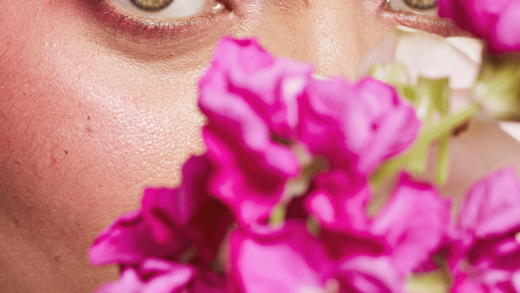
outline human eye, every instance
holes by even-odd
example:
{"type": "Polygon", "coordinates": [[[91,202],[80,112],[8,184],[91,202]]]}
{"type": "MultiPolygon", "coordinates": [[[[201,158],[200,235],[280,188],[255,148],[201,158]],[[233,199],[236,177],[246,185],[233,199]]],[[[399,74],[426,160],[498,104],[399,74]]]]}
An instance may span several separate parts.
{"type": "Polygon", "coordinates": [[[436,16],[438,8],[437,0],[387,0],[388,7],[394,11],[406,11],[418,14],[430,16],[436,16]]]}
{"type": "Polygon", "coordinates": [[[92,3],[97,16],[103,23],[102,27],[107,27],[107,31],[114,35],[128,37],[135,41],[142,42],[151,42],[155,43],[175,39],[179,40],[186,36],[209,30],[225,23],[232,10],[231,0],[86,0],[92,3]]]}
{"type": "Polygon", "coordinates": [[[467,33],[458,28],[453,21],[438,17],[438,0],[374,0],[380,3],[380,16],[386,21],[392,25],[402,25],[422,30],[444,36],[467,35],[467,33]]]}
{"type": "Polygon", "coordinates": [[[108,0],[116,6],[128,12],[141,17],[168,20],[180,19],[194,16],[199,14],[212,12],[212,11],[217,10],[222,7],[222,4],[215,0],[108,0]]]}

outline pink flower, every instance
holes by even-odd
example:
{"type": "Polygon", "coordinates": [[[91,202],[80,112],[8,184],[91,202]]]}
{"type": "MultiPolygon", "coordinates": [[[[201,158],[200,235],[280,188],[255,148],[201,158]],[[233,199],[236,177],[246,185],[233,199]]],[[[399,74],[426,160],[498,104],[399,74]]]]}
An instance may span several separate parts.
{"type": "Polygon", "coordinates": [[[210,179],[209,190],[231,207],[237,215],[240,224],[250,225],[267,216],[272,208],[279,200],[288,179],[297,175],[299,170],[299,165],[296,158],[288,147],[273,140],[273,135],[282,140],[291,138],[298,121],[297,97],[303,90],[312,71],[312,67],[284,59],[275,59],[253,40],[238,41],[224,38],[217,49],[214,61],[200,83],[200,95],[199,106],[209,120],[203,131],[204,139],[207,146],[207,155],[216,169],[210,179]]]}
{"type": "Polygon", "coordinates": [[[192,280],[195,274],[195,269],[188,265],[179,264],[166,262],[162,260],[154,259],[148,259],[136,268],[130,267],[124,269],[118,281],[104,285],[98,289],[95,293],[169,293],[176,292],[181,293],[192,280]]]}
{"type": "MultiPolygon", "coordinates": [[[[275,59],[271,54],[261,47],[255,39],[237,40],[230,38],[223,38],[217,48],[211,66],[201,81],[200,88],[204,90],[208,88],[218,91],[224,91],[240,97],[264,120],[271,132],[279,138],[290,139],[294,136],[294,132],[298,122],[298,99],[302,94],[309,81],[314,69],[312,65],[298,62],[290,59],[282,58],[275,59]]],[[[203,99],[211,97],[200,97],[203,99]]]]}
{"type": "Polygon", "coordinates": [[[240,230],[233,232],[231,239],[231,267],[232,293],[246,292],[251,293],[275,292],[279,293],[332,292],[348,293],[375,292],[402,292],[402,278],[393,268],[390,261],[383,258],[376,258],[365,256],[356,257],[335,262],[330,259],[320,241],[309,234],[301,222],[288,222],[281,230],[273,230],[268,228],[264,231],[248,232],[240,230]]]}
{"type": "Polygon", "coordinates": [[[320,237],[330,256],[335,260],[353,256],[364,255],[378,256],[390,252],[384,238],[369,232],[371,220],[367,212],[367,204],[371,196],[370,190],[366,178],[362,176],[349,176],[345,171],[335,169],[318,175],[313,182],[310,191],[304,199],[305,211],[319,222],[321,227],[320,237]]]}
{"type": "Polygon", "coordinates": [[[390,86],[376,80],[367,78],[356,84],[351,84],[342,79],[323,81],[313,80],[309,85],[301,107],[299,138],[307,147],[312,154],[325,156],[334,168],[346,170],[355,174],[368,174],[384,160],[402,151],[412,143],[420,126],[420,122],[416,116],[413,108],[403,103],[394,89],[390,86]]]}
{"type": "Polygon", "coordinates": [[[332,224],[344,226],[346,228],[352,228],[360,230],[366,230],[369,220],[366,210],[366,206],[371,196],[370,190],[365,177],[359,176],[352,176],[341,170],[336,169],[317,175],[313,182],[311,190],[308,195],[305,203],[307,211],[319,220],[321,224],[332,224]]]}
{"type": "Polygon", "coordinates": [[[251,231],[236,230],[232,233],[230,245],[231,253],[231,268],[230,277],[234,284],[233,293],[245,292],[250,293],[257,293],[274,292],[281,293],[316,292],[320,289],[325,287],[326,282],[323,273],[329,269],[330,263],[324,249],[318,241],[308,233],[304,225],[297,223],[290,223],[280,230],[273,230],[269,228],[255,230],[258,234],[251,231]]]}
{"type": "Polygon", "coordinates": [[[226,293],[226,284],[223,278],[213,273],[205,272],[198,270],[192,266],[184,264],[173,263],[158,259],[148,259],[136,267],[126,267],[123,271],[119,280],[109,284],[105,284],[94,293],[194,293],[226,293]]]}
{"type": "Polygon", "coordinates": [[[385,237],[388,244],[392,249],[391,257],[397,268],[404,273],[409,273],[419,268],[424,263],[429,261],[433,254],[440,249],[447,231],[450,219],[449,207],[450,203],[442,198],[439,194],[431,185],[412,181],[408,175],[403,174],[395,191],[385,206],[378,214],[372,223],[371,232],[385,237]]]}
{"type": "Polygon", "coordinates": [[[143,198],[143,209],[122,216],[109,227],[101,233],[92,246],[89,253],[91,262],[96,265],[103,265],[116,262],[123,266],[138,264],[150,258],[161,258],[172,261],[177,261],[190,252],[191,247],[195,247],[198,253],[195,260],[206,263],[214,259],[218,251],[221,242],[233,220],[226,207],[214,199],[206,192],[204,186],[210,171],[211,167],[205,157],[193,157],[183,166],[183,184],[178,189],[147,189],[143,198]]]}
{"type": "Polygon", "coordinates": [[[461,208],[458,222],[455,227],[456,231],[459,236],[450,247],[449,263],[456,280],[452,292],[462,292],[468,288],[480,288],[474,292],[520,292],[520,183],[513,169],[507,168],[490,174],[475,184],[470,190],[461,208]]]}
{"type": "Polygon", "coordinates": [[[122,265],[131,265],[139,263],[150,257],[167,258],[178,257],[178,253],[190,247],[187,239],[177,240],[175,244],[160,244],[153,240],[152,233],[150,227],[144,222],[142,214],[139,210],[125,214],[118,219],[110,226],[100,233],[90,249],[89,254],[89,258],[92,264],[97,265],[104,265],[114,263],[118,263],[122,265]]]}
{"type": "Polygon", "coordinates": [[[332,276],[338,283],[339,289],[338,293],[398,293],[405,292],[403,288],[404,280],[403,275],[398,272],[389,258],[383,257],[358,256],[339,263],[333,272],[332,276]]]}
{"type": "Polygon", "coordinates": [[[477,37],[487,39],[490,51],[496,53],[515,51],[520,51],[520,20],[517,15],[520,15],[520,1],[516,0],[439,0],[439,16],[453,19],[459,27],[472,33],[477,37]]]}

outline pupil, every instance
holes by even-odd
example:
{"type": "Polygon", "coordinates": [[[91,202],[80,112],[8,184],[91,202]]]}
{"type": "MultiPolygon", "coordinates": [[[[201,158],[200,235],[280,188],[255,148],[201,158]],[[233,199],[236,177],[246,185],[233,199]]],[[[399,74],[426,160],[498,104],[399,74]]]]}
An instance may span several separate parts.
{"type": "Polygon", "coordinates": [[[437,0],[404,0],[405,3],[410,7],[416,9],[423,10],[427,10],[432,9],[437,7],[437,0]]]}
{"type": "Polygon", "coordinates": [[[157,11],[163,9],[172,3],[175,0],[131,0],[134,5],[143,10],[152,11],[157,11]]]}

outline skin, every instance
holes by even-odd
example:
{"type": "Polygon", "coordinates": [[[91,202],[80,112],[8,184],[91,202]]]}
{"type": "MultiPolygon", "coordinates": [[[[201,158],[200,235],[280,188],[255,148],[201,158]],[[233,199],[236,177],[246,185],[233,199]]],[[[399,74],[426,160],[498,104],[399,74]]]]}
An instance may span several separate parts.
{"type": "MultiPolygon", "coordinates": [[[[422,24],[409,15],[391,16],[380,11],[377,0],[242,0],[215,24],[167,39],[134,38],[119,32],[106,21],[102,21],[85,0],[2,0],[0,4],[0,128],[0,291],[5,293],[24,292],[92,292],[102,283],[118,278],[116,267],[98,268],[88,265],[87,251],[97,234],[120,214],[138,208],[143,189],[147,186],[174,186],[180,182],[180,166],[190,155],[203,153],[199,130],[204,121],[196,106],[197,80],[208,64],[213,48],[221,36],[230,35],[238,37],[257,36],[263,45],[275,54],[314,63],[318,74],[353,77],[355,63],[386,30],[399,23],[435,30],[442,34],[450,34],[443,28],[422,24]]],[[[442,192],[459,194],[476,179],[492,169],[511,164],[520,165],[520,161],[515,142],[497,129],[495,124],[471,123],[468,131],[458,136],[452,145],[454,156],[452,176],[442,192]],[[480,140],[485,134],[494,139],[480,140]]]]}

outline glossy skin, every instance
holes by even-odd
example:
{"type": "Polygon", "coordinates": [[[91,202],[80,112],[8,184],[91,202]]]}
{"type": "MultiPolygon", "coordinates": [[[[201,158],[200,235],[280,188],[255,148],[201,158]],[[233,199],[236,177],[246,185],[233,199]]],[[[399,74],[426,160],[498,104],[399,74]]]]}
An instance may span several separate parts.
{"type": "MultiPolygon", "coordinates": [[[[100,17],[101,7],[93,0],[1,0],[0,5],[0,169],[0,291],[4,293],[25,292],[53,293],[58,292],[91,292],[102,282],[114,279],[118,275],[115,268],[95,268],[88,265],[87,250],[98,233],[120,214],[138,207],[144,186],[175,186],[179,181],[180,166],[189,155],[204,152],[200,140],[200,127],[204,122],[196,107],[196,84],[211,56],[211,50],[222,35],[244,36],[257,35],[263,45],[277,54],[315,63],[319,74],[353,76],[355,62],[387,29],[398,23],[416,26],[416,18],[404,15],[393,16],[381,11],[379,0],[246,0],[231,2],[229,11],[214,16],[211,24],[193,25],[190,31],[160,38],[146,30],[139,38],[115,28],[115,18],[100,17]]],[[[514,143],[492,126],[481,127],[504,141],[501,152],[484,152],[486,161],[469,175],[461,166],[454,168],[458,184],[448,183],[447,191],[460,189],[490,169],[520,161],[514,150],[514,143]],[[514,158],[495,162],[506,154],[514,158]]],[[[453,148],[468,153],[464,145],[480,135],[478,125],[458,138],[453,148]]],[[[446,29],[423,24],[427,28],[446,34],[446,29]]],[[[494,143],[484,144],[491,151],[494,143]]]]}

